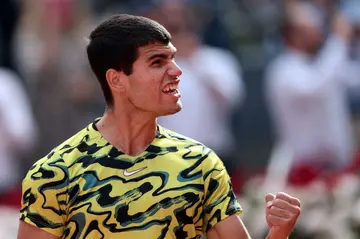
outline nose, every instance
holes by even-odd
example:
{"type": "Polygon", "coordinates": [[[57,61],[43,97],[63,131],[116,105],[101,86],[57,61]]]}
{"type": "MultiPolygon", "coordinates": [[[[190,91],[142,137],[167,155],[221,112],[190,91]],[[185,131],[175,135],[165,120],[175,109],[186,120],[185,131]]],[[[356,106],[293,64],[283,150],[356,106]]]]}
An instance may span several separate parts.
{"type": "Polygon", "coordinates": [[[182,75],[182,69],[177,65],[175,61],[172,62],[174,63],[172,63],[170,68],[168,70],[168,75],[172,77],[178,77],[182,75]]]}

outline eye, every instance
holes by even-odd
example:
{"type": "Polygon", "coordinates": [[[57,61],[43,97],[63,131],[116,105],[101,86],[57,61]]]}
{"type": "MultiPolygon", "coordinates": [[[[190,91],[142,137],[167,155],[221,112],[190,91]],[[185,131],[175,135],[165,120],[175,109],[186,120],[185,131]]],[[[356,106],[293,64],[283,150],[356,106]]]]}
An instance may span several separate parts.
{"type": "Polygon", "coordinates": [[[161,64],[163,62],[159,59],[154,61],[150,64],[153,66],[157,66],[161,64]]]}

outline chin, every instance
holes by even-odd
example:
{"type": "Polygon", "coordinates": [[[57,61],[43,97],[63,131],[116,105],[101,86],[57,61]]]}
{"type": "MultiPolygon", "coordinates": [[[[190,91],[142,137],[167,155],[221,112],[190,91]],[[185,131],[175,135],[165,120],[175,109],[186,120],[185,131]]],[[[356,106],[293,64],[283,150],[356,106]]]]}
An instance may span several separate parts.
{"type": "Polygon", "coordinates": [[[181,102],[177,102],[175,107],[172,107],[172,109],[167,109],[165,113],[164,111],[161,115],[162,116],[172,115],[177,113],[181,111],[182,110],[182,106],[181,102]]]}

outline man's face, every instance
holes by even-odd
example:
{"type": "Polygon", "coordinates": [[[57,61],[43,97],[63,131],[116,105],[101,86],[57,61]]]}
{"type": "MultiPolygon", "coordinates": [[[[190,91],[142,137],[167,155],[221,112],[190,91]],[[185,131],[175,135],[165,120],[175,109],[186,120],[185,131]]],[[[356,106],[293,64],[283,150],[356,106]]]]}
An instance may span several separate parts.
{"type": "Polygon", "coordinates": [[[307,52],[311,54],[316,54],[322,46],[324,38],[322,33],[321,32],[317,27],[310,25],[308,26],[306,26],[303,32],[303,40],[306,41],[307,48],[307,52]]]}
{"type": "Polygon", "coordinates": [[[157,43],[138,48],[138,59],[133,63],[132,74],[126,77],[126,85],[127,97],[131,104],[136,108],[153,114],[157,117],[176,113],[180,111],[182,107],[180,100],[181,95],[178,89],[179,79],[182,72],[175,62],[175,58],[176,48],[170,43],[167,45],[157,43]]]}

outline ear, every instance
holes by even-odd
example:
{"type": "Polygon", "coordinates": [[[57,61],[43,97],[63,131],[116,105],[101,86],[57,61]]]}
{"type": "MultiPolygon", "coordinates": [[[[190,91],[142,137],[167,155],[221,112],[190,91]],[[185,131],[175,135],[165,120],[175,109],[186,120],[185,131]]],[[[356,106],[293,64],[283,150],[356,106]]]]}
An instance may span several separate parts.
{"type": "Polygon", "coordinates": [[[113,69],[108,69],[106,73],[106,79],[110,88],[115,91],[117,91],[121,92],[125,91],[124,81],[123,83],[123,81],[121,72],[118,71],[113,69]]]}

